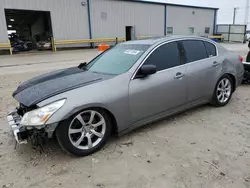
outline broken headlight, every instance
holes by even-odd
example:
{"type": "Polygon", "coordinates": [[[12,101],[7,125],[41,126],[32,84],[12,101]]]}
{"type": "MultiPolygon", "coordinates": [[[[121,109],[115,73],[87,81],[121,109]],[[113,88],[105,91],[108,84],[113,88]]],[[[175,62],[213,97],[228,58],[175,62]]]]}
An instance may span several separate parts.
{"type": "Polygon", "coordinates": [[[63,99],[52,103],[43,107],[39,108],[35,110],[30,111],[24,114],[24,115],[20,123],[21,125],[26,126],[35,126],[44,125],[51,116],[58,110],[63,106],[66,100],[67,99],[63,99]]]}

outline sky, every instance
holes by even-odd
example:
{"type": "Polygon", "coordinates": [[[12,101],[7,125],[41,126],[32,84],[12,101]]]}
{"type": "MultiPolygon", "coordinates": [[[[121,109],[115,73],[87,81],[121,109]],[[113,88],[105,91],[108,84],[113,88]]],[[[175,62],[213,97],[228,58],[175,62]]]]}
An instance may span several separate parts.
{"type": "MultiPolygon", "coordinates": [[[[219,24],[232,24],[233,16],[233,11],[234,7],[240,8],[237,10],[236,19],[236,24],[244,24],[246,5],[246,1],[248,0],[150,0],[153,1],[158,1],[170,3],[181,4],[190,5],[203,6],[214,7],[219,8],[217,22],[219,24]]],[[[250,28],[250,14],[249,12],[249,17],[248,22],[249,20],[248,28],[250,28]]],[[[250,9],[247,10],[250,11],[250,9]]]]}

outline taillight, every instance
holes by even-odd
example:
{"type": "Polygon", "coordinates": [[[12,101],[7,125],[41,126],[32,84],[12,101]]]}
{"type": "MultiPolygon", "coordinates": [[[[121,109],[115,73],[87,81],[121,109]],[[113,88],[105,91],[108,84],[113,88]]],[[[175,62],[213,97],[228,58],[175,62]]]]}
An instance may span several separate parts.
{"type": "Polygon", "coordinates": [[[243,57],[241,56],[239,56],[239,60],[242,64],[243,61],[243,57]]]}

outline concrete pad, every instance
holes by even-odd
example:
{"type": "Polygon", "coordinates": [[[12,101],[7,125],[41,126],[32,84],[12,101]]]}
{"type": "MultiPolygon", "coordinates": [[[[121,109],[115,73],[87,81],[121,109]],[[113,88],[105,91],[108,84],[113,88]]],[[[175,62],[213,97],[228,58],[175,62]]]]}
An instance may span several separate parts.
{"type": "Polygon", "coordinates": [[[78,62],[76,63],[82,62],[89,61],[98,54],[98,50],[96,49],[85,49],[83,50],[72,50],[68,51],[50,52],[45,52],[39,53],[33,54],[35,53],[28,54],[30,53],[20,54],[16,54],[11,56],[9,55],[0,56],[0,67],[15,66],[24,65],[52,63],[56,63],[65,62],[71,63],[78,62]]]}

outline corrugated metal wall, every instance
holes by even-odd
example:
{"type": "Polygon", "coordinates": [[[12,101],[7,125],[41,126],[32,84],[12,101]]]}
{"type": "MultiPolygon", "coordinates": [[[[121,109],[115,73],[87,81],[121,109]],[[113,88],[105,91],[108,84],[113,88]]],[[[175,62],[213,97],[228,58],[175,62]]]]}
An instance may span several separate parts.
{"type": "Polygon", "coordinates": [[[0,32],[0,44],[8,41],[7,31],[6,24],[4,9],[18,9],[31,10],[50,11],[51,15],[52,25],[54,37],[58,40],[88,39],[89,38],[88,15],[87,5],[83,6],[81,4],[85,0],[0,0],[0,25],[1,23],[0,32]]]}
{"type": "Polygon", "coordinates": [[[3,0],[1,0],[0,5],[0,43],[7,43],[8,41],[7,30],[5,16],[4,8],[4,4],[3,0]]]}
{"type": "MultiPolygon", "coordinates": [[[[125,37],[125,26],[135,26],[135,36],[163,36],[165,28],[165,5],[117,0],[90,0],[90,10],[92,29],[92,34],[93,38],[104,38],[125,37]]],[[[51,15],[53,34],[57,40],[89,39],[88,11],[87,0],[0,0],[0,43],[8,42],[4,8],[13,9],[37,10],[44,11],[50,11],[51,15]],[[86,3],[85,6],[81,6],[82,2],[86,3]]],[[[167,14],[166,23],[167,27],[173,27],[174,34],[189,35],[189,27],[194,27],[195,31],[193,34],[203,36],[213,34],[214,14],[215,10],[167,5],[167,14]],[[205,35],[205,27],[210,27],[210,33],[205,35]]]]}
{"type": "Polygon", "coordinates": [[[135,36],[160,36],[164,35],[164,5],[153,4],[133,2],[122,1],[114,0],[91,0],[91,18],[93,38],[110,37],[125,37],[125,26],[135,26],[135,36]]]}
{"type": "Polygon", "coordinates": [[[167,27],[173,27],[174,33],[172,34],[179,35],[189,35],[189,27],[194,27],[194,35],[203,36],[211,35],[213,34],[214,20],[214,12],[215,10],[195,8],[183,7],[171,6],[167,6],[167,27]],[[209,27],[210,29],[210,33],[208,34],[205,33],[205,27],[209,27]]]}

